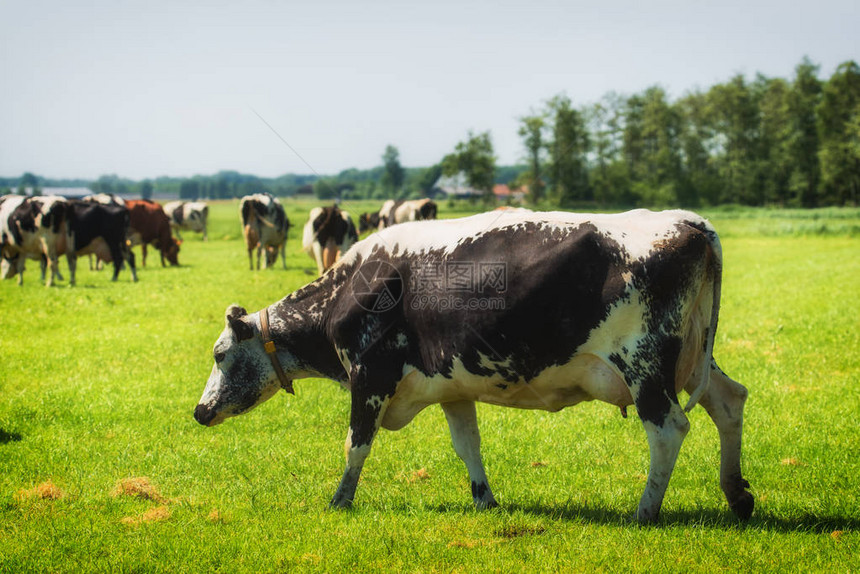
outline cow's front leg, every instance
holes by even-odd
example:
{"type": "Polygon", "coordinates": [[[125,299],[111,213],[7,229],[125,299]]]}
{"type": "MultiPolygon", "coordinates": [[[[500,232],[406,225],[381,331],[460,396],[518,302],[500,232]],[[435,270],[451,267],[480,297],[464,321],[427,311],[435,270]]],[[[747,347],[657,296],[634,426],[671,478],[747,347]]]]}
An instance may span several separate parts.
{"type": "Polygon", "coordinates": [[[367,393],[356,393],[354,390],[352,398],[350,425],[349,431],[345,443],[346,467],[338,488],[330,503],[330,507],[337,508],[349,508],[352,504],[361,471],[390,400],[390,396],[371,395],[367,393]]]}
{"type": "Polygon", "coordinates": [[[656,413],[663,411],[663,405],[647,404],[649,405],[636,404],[647,435],[650,453],[650,467],[645,490],[640,500],[637,513],[637,521],[644,523],[652,523],[657,520],[662,502],[683,441],[689,429],[689,422],[677,400],[671,400],[663,394],[662,398],[668,405],[668,411],[662,416],[656,413]]]}
{"type": "Polygon", "coordinates": [[[454,449],[466,465],[470,479],[473,498],[476,508],[481,509],[492,508],[498,506],[489,486],[480,451],[480,436],[477,422],[475,402],[471,401],[459,401],[441,404],[448,423],[454,449]]]}

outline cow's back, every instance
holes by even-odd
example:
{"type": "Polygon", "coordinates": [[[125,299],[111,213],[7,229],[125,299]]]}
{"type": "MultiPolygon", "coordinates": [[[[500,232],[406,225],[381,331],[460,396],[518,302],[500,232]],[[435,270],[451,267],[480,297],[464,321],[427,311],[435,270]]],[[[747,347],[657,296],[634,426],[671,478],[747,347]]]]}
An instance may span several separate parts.
{"type": "MultiPolygon", "coordinates": [[[[707,224],[693,214],[638,213],[631,217],[543,213],[495,213],[456,220],[411,223],[390,228],[357,244],[341,264],[346,271],[371,263],[402,285],[402,301],[390,311],[373,316],[343,297],[332,315],[333,328],[344,337],[366,337],[372,323],[401,331],[409,344],[403,346],[406,362],[428,375],[450,375],[457,360],[472,374],[497,374],[509,382],[527,381],[553,365],[563,363],[593,338],[605,337],[600,328],[610,318],[624,325],[613,324],[609,330],[645,333],[649,305],[667,306],[700,287],[680,279],[705,272],[702,266],[711,247],[707,235],[696,227],[707,224]]],[[[591,349],[608,360],[616,345],[610,334],[601,346],[591,349]]],[[[347,281],[361,280],[361,274],[346,272],[347,281]]]]}

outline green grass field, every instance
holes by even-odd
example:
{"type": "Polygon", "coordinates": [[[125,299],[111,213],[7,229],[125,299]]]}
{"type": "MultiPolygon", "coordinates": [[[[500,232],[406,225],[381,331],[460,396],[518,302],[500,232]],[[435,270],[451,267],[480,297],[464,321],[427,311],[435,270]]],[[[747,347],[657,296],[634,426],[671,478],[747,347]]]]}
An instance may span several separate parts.
{"type": "MultiPolygon", "coordinates": [[[[0,281],[0,572],[107,572],[434,571],[856,572],[860,562],[860,210],[788,211],[717,210],[708,214],[724,238],[725,268],[722,311],[715,353],[724,370],[749,388],[743,464],[758,505],[749,524],[737,523],[718,488],[718,434],[702,408],[696,409],[656,527],[641,527],[632,521],[647,471],[648,447],[634,409],[626,420],[610,405],[590,402],[555,414],[478,405],[485,463],[500,508],[486,512],[473,511],[466,469],[453,451],[442,410],[431,406],[400,432],[381,431],[365,467],[353,511],[326,510],[342,473],[349,397],[336,383],[320,380],[298,380],[295,397],[282,393],[251,413],[208,430],[191,418],[212,366],[211,348],[223,327],[225,307],[234,302],[256,311],[315,278],[315,265],[300,249],[300,233],[310,204],[286,202],[294,227],[288,246],[288,270],[249,271],[235,203],[213,204],[209,243],[186,233],[178,268],[161,268],[153,255],[135,285],[126,269],[113,284],[108,271],[92,272],[81,262],[77,288],[40,286],[37,266],[30,263],[23,287],[0,281]]],[[[348,205],[354,216],[373,204],[348,205]]],[[[464,215],[449,209],[442,203],[440,216],[464,215]]]]}

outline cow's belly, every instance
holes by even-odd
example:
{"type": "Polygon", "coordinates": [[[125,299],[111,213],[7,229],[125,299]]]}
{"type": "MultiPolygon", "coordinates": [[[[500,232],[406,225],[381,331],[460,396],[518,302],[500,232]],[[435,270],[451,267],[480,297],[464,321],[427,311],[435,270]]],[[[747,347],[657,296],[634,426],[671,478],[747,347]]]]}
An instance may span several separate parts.
{"type": "Polygon", "coordinates": [[[408,424],[417,413],[432,404],[467,400],[517,408],[556,411],[583,401],[599,400],[619,406],[632,405],[632,397],[620,374],[614,366],[599,356],[588,353],[575,355],[567,364],[548,367],[532,380],[511,383],[499,375],[487,377],[470,373],[457,360],[451,377],[439,375],[428,377],[415,368],[407,367],[408,371],[400,382],[383,418],[382,427],[391,430],[396,430],[408,424]]]}

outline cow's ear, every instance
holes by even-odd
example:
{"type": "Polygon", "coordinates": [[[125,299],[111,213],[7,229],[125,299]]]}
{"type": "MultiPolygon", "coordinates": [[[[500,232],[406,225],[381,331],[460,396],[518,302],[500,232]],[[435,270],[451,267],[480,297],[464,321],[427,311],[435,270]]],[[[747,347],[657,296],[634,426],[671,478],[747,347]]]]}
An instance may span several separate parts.
{"type": "Polygon", "coordinates": [[[227,307],[225,314],[228,321],[230,318],[237,319],[247,315],[246,309],[238,305],[233,304],[227,307]]]}
{"type": "Polygon", "coordinates": [[[232,305],[227,308],[226,315],[227,324],[236,336],[237,341],[241,341],[249,339],[253,337],[253,329],[246,323],[240,319],[248,314],[244,308],[237,305],[232,305]]]}

